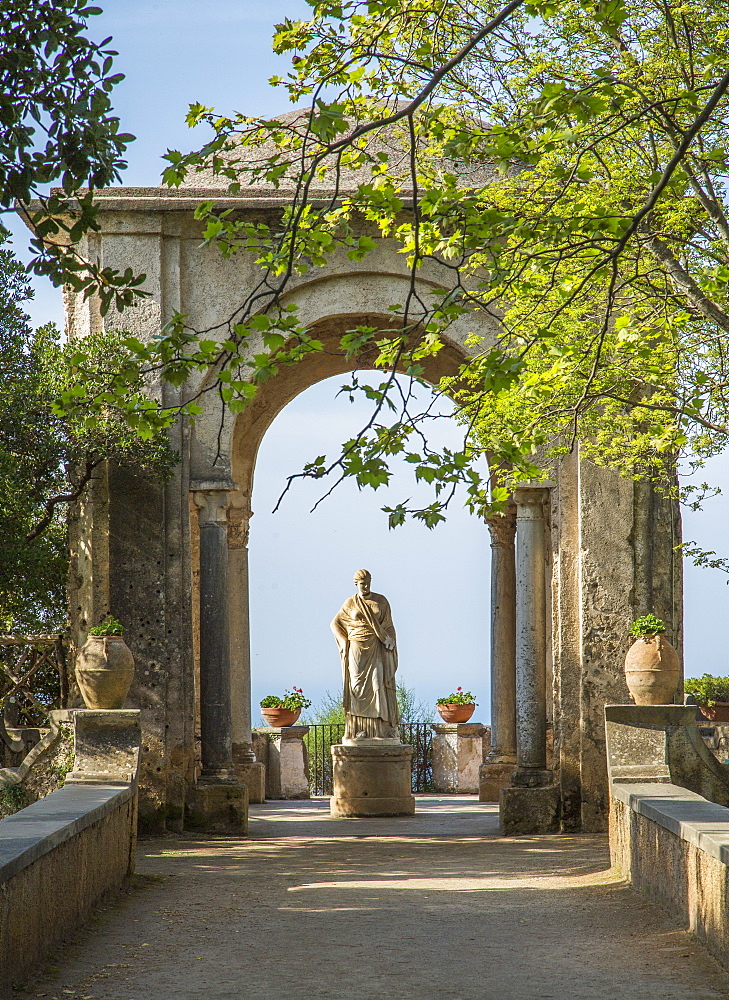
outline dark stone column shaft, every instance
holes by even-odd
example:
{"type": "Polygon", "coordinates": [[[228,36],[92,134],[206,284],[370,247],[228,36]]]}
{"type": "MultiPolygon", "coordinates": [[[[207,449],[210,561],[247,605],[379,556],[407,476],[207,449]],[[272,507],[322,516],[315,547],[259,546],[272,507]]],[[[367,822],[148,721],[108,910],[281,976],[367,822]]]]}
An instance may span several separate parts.
{"type": "Polygon", "coordinates": [[[226,510],[228,494],[225,489],[195,491],[200,527],[200,708],[203,779],[228,779],[233,776],[230,668],[230,630],[228,584],[228,551],[226,510]]]}

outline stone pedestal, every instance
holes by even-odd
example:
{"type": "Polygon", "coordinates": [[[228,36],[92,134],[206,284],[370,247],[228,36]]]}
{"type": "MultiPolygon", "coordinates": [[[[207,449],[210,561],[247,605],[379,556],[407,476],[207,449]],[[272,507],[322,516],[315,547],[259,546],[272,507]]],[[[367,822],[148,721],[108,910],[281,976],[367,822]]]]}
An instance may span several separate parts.
{"type": "Polygon", "coordinates": [[[249,743],[239,746],[233,743],[233,765],[236,778],[239,783],[245,785],[248,791],[248,803],[264,803],[266,795],[265,791],[266,773],[265,761],[259,761],[256,754],[252,748],[253,744],[249,743]]]}
{"type": "Polygon", "coordinates": [[[483,739],[486,729],[481,723],[457,723],[456,724],[436,723],[431,726],[435,734],[432,741],[433,781],[435,791],[450,793],[475,793],[479,791],[479,771],[483,758],[483,739]]]}
{"type": "Polygon", "coordinates": [[[140,710],[103,710],[71,709],[52,712],[56,722],[72,722],[74,729],[74,768],[65,778],[65,784],[100,784],[109,785],[134,783],[137,779],[141,742],[140,710]]]}
{"type": "Polygon", "coordinates": [[[248,828],[248,791],[245,785],[231,781],[219,781],[200,779],[187,796],[185,806],[185,829],[211,833],[231,835],[246,835],[248,828]]]}
{"type": "Polygon", "coordinates": [[[411,774],[412,746],[394,744],[379,746],[372,741],[358,743],[332,746],[334,792],[330,804],[331,815],[337,817],[357,817],[411,815],[415,812],[415,800],[411,790],[411,774]]]}
{"type": "Polygon", "coordinates": [[[267,737],[267,747],[265,777],[265,795],[267,799],[301,800],[310,798],[308,754],[304,739],[309,730],[309,726],[289,726],[285,727],[262,727],[257,732],[267,737]]]}

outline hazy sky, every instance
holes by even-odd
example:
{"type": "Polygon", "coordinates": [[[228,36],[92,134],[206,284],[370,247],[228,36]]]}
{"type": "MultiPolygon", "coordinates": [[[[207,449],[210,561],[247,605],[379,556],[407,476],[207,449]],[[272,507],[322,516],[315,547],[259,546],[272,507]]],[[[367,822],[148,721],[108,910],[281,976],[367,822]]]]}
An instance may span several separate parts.
{"type": "MultiPolygon", "coordinates": [[[[478,693],[477,719],[488,722],[489,557],[486,527],[455,507],[447,524],[431,532],[415,524],[389,533],[381,505],[414,496],[410,479],[399,475],[388,496],[345,485],[313,514],[307,512],[317,497],[312,484],[295,489],[277,515],[269,514],[286,476],[317,455],[332,450],[355,429],[362,414],[335,396],[340,378],[313,387],[284,409],[265,437],[257,465],[251,529],[253,700],[296,683],[317,700],[325,690],[336,690],[341,682],[338,654],[327,625],[344,599],[352,593],[351,573],[363,566],[373,572],[373,585],[390,599],[398,632],[402,680],[428,703],[460,684],[478,693]]],[[[124,130],[136,134],[123,184],[137,186],[158,184],[165,148],[191,149],[201,140],[183,124],[188,103],[198,101],[227,113],[274,114],[288,109],[286,93],[267,84],[269,76],[286,73],[286,63],[269,50],[273,21],[307,15],[304,0],[216,0],[202,7],[196,0],[101,0],[106,13],[90,20],[93,37],[112,35],[119,54],[116,67],[128,77],[115,91],[114,102],[124,130]]],[[[726,672],[723,628],[729,597],[723,573],[686,567],[686,675],[726,672]]],[[[684,537],[727,555],[727,499],[723,496],[707,501],[701,514],[685,512],[684,537]]],[[[46,283],[35,281],[36,296],[29,309],[34,322],[62,321],[61,294],[46,283]]],[[[722,456],[705,471],[705,477],[729,489],[729,463],[722,456]]],[[[26,260],[24,226],[5,216],[17,237],[15,250],[26,260]]],[[[456,433],[451,421],[443,421],[443,434],[456,433]]]]}

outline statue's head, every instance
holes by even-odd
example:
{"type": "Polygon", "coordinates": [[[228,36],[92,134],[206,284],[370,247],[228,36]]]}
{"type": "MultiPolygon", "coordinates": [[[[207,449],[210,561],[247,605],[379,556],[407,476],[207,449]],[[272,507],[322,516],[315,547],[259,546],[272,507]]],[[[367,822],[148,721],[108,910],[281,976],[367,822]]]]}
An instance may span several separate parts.
{"type": "Polygon", "coordinates": [[[369,571],[365,569],[359,569],[354,575],[353,581],[355,584],[360,594],[365,595],[370,592],[371,584],[371,575],[369,571]]]}

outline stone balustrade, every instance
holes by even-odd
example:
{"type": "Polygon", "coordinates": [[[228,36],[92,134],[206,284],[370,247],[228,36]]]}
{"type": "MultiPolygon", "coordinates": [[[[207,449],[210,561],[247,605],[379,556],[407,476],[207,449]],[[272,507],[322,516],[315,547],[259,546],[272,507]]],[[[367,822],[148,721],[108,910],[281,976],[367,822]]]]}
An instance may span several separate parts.
{"type": "Polygon", "coordinates": [[[63,710],[54,713],[55,723],[70,722],[74,725],[75,766],[65,786],[0,822],[0,996],[9,996],[13,984],[24,979],[58,944],[86,920],[105,895],[117,889],[134,870],[137,820],[137,786],[141,737],[138,711],[63,710]]]}

